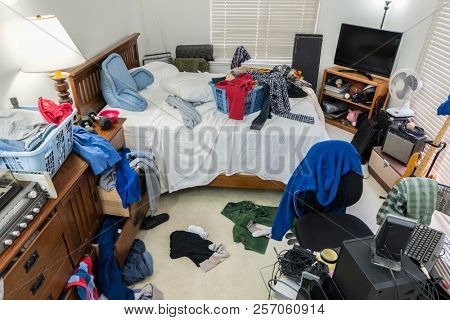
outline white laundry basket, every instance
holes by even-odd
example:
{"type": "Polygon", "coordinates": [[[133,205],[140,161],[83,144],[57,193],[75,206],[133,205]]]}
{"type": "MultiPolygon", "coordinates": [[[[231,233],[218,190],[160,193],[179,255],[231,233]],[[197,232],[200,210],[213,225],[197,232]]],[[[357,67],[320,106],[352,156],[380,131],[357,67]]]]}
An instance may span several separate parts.
{"type": "Polygon", "coordinates": [[[71,114],[51,132],[36,150],[24,152],[6,152],[0,151],[0,168],[6,168],[13,171],[47,171],[51,177],[53,177],[72,151],[73,143],[73,131],[72,129],[74,117],[78,110],[74,108],[71,114]]]}

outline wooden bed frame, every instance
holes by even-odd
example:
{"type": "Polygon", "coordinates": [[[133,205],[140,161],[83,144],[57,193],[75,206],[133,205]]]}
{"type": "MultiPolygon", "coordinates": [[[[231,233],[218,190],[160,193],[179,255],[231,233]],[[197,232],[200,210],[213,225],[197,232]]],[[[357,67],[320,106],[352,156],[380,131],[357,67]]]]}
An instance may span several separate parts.
{"type": "MultiPolygon", "coordinates": [[[[134,33],[80,65],[70,70],[69,82],[71,86],[74,103],[81,115],[88,109],[92,109],[97,112],[101,110],[106,104],[101,92],[100,77],[101,64],[110,54],[115,53],[121,55],[128,69],[139,67],[140,63],[138,49],[137,40],[140,34],[134,33]]],[[[241,188],[250,189],[275,190],[283,191],[285,187],[283,183],[271,180],[263,180],[256,176],[248,174],[237,174],[230,176],[221,174],[207,186],[214,187],[241,188]]]]}

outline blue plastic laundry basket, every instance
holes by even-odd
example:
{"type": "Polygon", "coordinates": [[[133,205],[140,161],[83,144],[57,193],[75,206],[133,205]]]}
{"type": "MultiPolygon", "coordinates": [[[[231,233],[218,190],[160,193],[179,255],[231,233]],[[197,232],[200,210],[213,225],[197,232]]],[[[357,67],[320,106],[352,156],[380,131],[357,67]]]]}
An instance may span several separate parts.
{"type": "Polygon", "coordinates": [[[58,127],[51,131],[47,137],[37,149],[29,152],[0,152],[0,168],[6,168],[13,171],[46,171],[53,177],[72,151],[73,143],[73,131],[72,129],[74,117],[78,111],[74,108],[72,112],[58,127]]]}
{"type": "MultiPolygon", "coordinates": [[[[252,90],[248,91],[245,101],[244,115],[246,116],[252,113],[260,111],[263,105],[264,101],[264,86],[257,86],[252,90]]],[[[218,88],[211,82],[209,84],[212,88],[217,108],[218,111],[225,114],[229,114],[228,103],[226,92],[226,90],[218,88]]]]}

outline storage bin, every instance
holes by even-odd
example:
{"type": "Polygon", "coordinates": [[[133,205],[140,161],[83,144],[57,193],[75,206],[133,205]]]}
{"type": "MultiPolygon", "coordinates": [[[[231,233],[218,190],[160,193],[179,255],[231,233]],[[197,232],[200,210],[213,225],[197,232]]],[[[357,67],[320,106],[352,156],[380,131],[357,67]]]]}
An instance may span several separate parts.
{"type": "Polygon", "coordinates": [[[72,129],[74,116],[75,116],[78,110],[74,108],[71,114],[56,128],[50,133],[37,149],[27,152],[6,152],[0,151],[0,168],[6,168],[13,171],[47,171],[51,177],[53,177],[72,151],[73,143],[73,131],[72,129]]]}
{"type": "MultiPolygon", "coordinates": [[[[252,113],[260,111],[263,105],[264,101],[264,86],[258,86],[251,90],[246,95],[245,102],[244,115],[246,116],[252,113]]],[[[226,90],[218,88],[211,82],[209,84],[212,88],[217,108],[218,111],[225,114],[229,114],[228,103],[226,92],[226,90]]]]}

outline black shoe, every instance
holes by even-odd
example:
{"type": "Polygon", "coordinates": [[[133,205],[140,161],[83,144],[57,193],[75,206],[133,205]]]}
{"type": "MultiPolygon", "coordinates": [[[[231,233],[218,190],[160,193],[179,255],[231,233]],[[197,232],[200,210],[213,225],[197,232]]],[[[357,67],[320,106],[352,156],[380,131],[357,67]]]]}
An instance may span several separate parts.
{"type": "Polygon", "coordinates": [[[146,217],[143,221],[141,225],[140,229],[145,230],[147,230],[152,229],[161,224],[169,220],[169,214],[165,213],[162,213],[162,214],[150,216],[146,217]]]}

